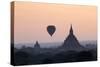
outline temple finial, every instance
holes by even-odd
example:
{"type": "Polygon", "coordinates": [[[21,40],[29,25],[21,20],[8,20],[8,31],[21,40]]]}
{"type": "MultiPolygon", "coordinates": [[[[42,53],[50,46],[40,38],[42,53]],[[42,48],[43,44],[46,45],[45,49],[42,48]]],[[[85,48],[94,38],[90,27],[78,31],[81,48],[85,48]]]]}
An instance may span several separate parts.
{"type": "Polygon", "coordinates": [[[72,23],[70,29],[70,34],[74,34],[73,33],[72,23]]]}

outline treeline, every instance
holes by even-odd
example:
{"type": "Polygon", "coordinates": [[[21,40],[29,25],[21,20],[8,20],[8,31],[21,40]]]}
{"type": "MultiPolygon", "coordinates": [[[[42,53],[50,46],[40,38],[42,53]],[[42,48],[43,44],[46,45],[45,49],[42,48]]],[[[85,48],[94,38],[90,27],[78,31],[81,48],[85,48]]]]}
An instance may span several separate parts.
{"type": "Polygon", "coordinates": [[[67,50],[63,51],[59,51],[58,49],[56,50],[57,49],[52,50],[54,49],[48,50],[50,51],[45,51],[46,49],[39,49],[39,51],[37,50],[36,50],[33,48],[29,48],[27,49],[29,50],[25,50],[28,48],[25,48],[19,49],[15,48],[14,57],[14,64],[17,65],[26,65],[37,64],[41,64],[56,63],[60,63],[69,62],[73,62],[88,61],[93,61],[97,60],[97,49],[85,50],[87,51],[83,50],[85,51],[69,51],[67,50]],[[43,50],[46,52],[39,52],[42,50],[43,50]]]}

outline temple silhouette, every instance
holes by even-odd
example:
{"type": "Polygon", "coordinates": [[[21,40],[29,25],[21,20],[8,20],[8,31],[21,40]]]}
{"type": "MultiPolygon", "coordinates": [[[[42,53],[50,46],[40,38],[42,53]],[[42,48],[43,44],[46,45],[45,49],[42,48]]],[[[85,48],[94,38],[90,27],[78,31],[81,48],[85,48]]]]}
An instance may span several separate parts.
{"type": "Polygon", "coordinates": [[[34,49],[40,49],[40,45],[37,40],[34,46],[34,49]]]}
{"type": "Polygon", "coordinates": [[[62,44],[62,48],[64,48],[68,50],[80,50],[84,47],[83,46],[82,47],[74,34],[72,26],[72,23],[70,28],[68,37],[64,40],[64,43],[62,44]]]}

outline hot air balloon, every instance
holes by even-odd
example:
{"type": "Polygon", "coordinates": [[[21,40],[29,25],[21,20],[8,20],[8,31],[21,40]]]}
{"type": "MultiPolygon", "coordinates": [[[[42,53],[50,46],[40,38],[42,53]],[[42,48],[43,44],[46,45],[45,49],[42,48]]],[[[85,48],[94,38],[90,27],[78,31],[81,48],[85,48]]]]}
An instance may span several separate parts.
{"type": "Polygon", "coordinates": [[[53,35],[56,29],[54,25],[51,25],[47,26],[47,31],[50,35],[51,37],[53,35]]]}

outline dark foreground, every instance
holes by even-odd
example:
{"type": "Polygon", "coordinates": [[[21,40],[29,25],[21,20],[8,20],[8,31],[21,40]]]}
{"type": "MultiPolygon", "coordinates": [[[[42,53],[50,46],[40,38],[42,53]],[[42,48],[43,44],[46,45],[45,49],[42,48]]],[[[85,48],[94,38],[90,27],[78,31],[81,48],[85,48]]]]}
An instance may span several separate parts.
{"type": "Polygon", "coordinates": [[[45,48],[47,49],[42,49],[42,48],[37,50],[32,48],[28,48],[16,49],[15,47],[14,51],[15,49],[14,54],[14,62],[13,60],[14,65],[27,65],[38,64],[42,64],[57,63],[61,63],[70,62],[74,62],[89,61],[96,61],[97,59],[97,50],[95,49],[88,50],[76,51],[71,50],[67,51],[69,50],[63,50],[53,49],[47,48],[49,49],[45,48]]]}

